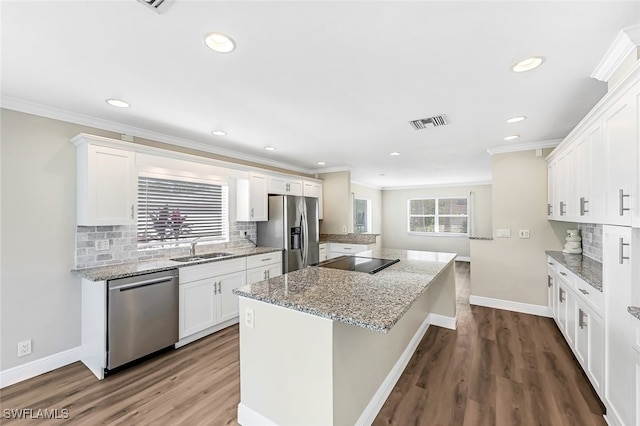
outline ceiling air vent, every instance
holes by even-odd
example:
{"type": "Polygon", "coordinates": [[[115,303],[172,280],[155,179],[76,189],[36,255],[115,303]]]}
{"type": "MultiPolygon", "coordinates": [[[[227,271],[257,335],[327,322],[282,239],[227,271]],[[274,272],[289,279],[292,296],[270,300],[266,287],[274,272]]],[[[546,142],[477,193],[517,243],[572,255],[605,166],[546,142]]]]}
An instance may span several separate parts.
{"type": "Polygon", "coordinates": [[[425,129],[430,126],[435,127],[442,126],[448,124],[444,116],[442,115],[426,118],[415,120],[409,122],[415,130],[425,129]]]}
{"type": "Polygon", "coordinates": [[[137,1],[147,6],[153,10],[158,13],[162,12],[167,6],[170,2],[170,0],[139,0],[137,1]]]}

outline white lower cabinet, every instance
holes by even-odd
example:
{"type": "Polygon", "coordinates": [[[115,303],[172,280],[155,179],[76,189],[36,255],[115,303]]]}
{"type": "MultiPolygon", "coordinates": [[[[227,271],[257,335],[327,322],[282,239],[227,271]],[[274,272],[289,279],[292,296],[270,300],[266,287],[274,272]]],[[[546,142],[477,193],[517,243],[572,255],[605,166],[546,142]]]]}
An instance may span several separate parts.
{"type": "Polygon", "coordinates": [[[636,363],[633,351],[634,335],[633,318],[627,311],[627,307],[632,304],[632,248],[631,243],[632,231],[630,227],[604,225],[603,230],[603,277],[605,289],[605,321],[606,325],[605,336],[605,401],[608,423],[614,425],[632,425],[636,423],[635,403],[636,397],[635,378],[633,373],[636,363]]]}
{"type": "Polygon", "coordinates": [[[282,275],[282,256],[281,252],[274,252],[265,254],[252,256],[247,258],[247,264],[246,279],[248,284],[253,284],[257,282],[282,275]]]}
{"type": "Polygon", "coordinates": [[[325,243],[320,243],[319,246],[319,260],[317,261],[321,262],[327,260],[327,244],[325,243]]]}
{"type": "Polygon", "coordinates": [[[555,260],[548,257],[548,281],[549,307],[554,319],[595,390],[601,398],[604,398],[605,357],[605,329],[600,300],[603,294],[586,283],[555,260]]]}
{"type": "Polygon", "coordinates": [[[232,293],[234,289],[246,284],[246,258],[240,258],[225,261],[215,262],[180,268],[179,303],[179,339],[185,338],[229,320],[238,317],[238,297],[232,293]]]}
{"type": "Polygon", "coordinates": [[[327,258],[329,259],[345,255],[354,255],[369,250],[368,245],[364,244],[357,244],[337,243],[331,242],[327,244],[327,258]]]}

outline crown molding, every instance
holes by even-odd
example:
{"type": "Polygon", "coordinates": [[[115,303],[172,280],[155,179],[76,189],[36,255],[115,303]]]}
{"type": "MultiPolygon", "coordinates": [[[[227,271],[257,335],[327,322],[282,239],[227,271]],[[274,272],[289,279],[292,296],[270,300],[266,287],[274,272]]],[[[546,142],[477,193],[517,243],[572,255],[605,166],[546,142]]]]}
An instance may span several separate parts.
{"type": "Polygon", "coordinates": [[[430,184],[410,186],[397,186],[383,187],[382,190],[384,191],[401,190],[415,190],[420,189],[443,188],[454,188],[470,186],[491,185],[494,183],[490,180],[481,180],[477,181],[459,182],[452,183],[430,184]]]}
{"type": "Polygon", "coordinates": [[[556,140],[540,141],[534,142],[518,143],[506,145],[496,146],[487,148],[487,152],[491,155],[524,151],[540,149],[553,148],[559,145],[562,141],[562,139],[554,139],[556,140]]]}
{"type": "Polygon", "coordinates": [[[86,115],[7,96],[1,96],[0,101],[0,107],[21,112],[58,120],[132,136],[205,152],[245,161],[249,161],[257,164],[274,167],[311,175],[316,173],[316,169],[309,169],[287,163],[267,159],[253,155],[230,150],[213,146],[207,143],[186,139],[127,125],[86,115]]]}
{"type": "Polygon", "coordinates": [[[332,167],[312,170],[312,173],[319,174],[331,173],[336,172],[344,172],[346,171],[351,172],[353,168],[346,166],[335,166],[337,167],[332,167]]]}
{"type": "Polygon", "coordinates": [[[591,74],[592,78],[605,82],[608,82],[611,77],[631,52],[640,45],[640,25],[628,27],[620,31],[616,38],[613,42],[604,56],[591,74]]]}

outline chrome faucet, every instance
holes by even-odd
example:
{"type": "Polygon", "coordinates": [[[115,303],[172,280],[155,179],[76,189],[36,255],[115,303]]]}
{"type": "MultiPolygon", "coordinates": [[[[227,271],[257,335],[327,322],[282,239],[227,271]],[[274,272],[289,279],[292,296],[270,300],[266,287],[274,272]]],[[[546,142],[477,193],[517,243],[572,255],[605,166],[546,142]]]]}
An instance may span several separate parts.
{"type": "Polygon", "coordinates": [[[198,241],[199,240],[203,237],[198,237],[190,242],[190,256],[195,256],[195,248],[198,241]]]}

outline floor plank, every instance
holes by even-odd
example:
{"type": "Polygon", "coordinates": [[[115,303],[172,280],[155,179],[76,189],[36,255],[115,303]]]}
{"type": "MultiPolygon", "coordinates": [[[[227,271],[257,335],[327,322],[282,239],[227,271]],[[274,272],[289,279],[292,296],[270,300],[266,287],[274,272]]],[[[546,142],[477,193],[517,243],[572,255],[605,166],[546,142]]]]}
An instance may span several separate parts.
{"type": "MultiPolygon", "coordinates": [[[[469,305],[469,263],[456,263],[458,327],[455,331],[437,327],[430,327],[374,422],[375,425],[460,425],[467,426],[506,425],[606,425],[602,418],[603,408],[552,319],[469,305]]],[[[175,351],[169,352],[99,381],[79,362],[0,390],[0,402],[3,409],[69,409],[70,418],[63,423],[74,425],[237,425],[236,410],[240,399],[238,326],[234,326],[175,351]]],[[[60,420],[13,420],[1,418],[0,425],[34,425],[61,424],[60,420]]]]}

